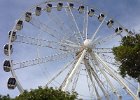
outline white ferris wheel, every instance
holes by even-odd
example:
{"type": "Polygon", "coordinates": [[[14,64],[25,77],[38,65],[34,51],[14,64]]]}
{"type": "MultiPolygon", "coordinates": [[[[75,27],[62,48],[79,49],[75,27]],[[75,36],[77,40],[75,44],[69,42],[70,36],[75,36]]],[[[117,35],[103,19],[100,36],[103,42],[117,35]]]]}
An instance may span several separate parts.
{"type": "Polygon", "coordinates": [[[129,81],[128,78],[123,78],[118,74],[119,72],[117,69],[120,63],[115,60],[112,52],[112,48],[119,45],[121,40],[122,36],[129,35],[128,30],[121,25],[114,19],[105,13],[96,8],[95,7],[79,1],[69,0],[47,0],[47,1],[36,5],[26,11],[16,22],[13,28],[9,33],[9,41],[4,47],[4,52],[7,57],[3,65],[4,71],[11,72],[12,76],[8,80],[7,85],[9,89],[13,89],[17,88],[22,94],[25,89],[35,88],[38,86],[45,86],[52,87],[63,90],[63,91],[76,92],[78,93],[78,98],[81,98],[95,100],[100,100],[104,99],[111,100],[121,100],[125,97],[130,97],[131,99],[138,100],[137,91],[137,86],[133,85],[133,82],[129,81]]]}

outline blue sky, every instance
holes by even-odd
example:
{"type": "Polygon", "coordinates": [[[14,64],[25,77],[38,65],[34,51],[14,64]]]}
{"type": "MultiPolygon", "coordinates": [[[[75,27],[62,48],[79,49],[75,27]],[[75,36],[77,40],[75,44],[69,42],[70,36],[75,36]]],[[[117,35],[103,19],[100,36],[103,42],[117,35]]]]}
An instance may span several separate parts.
{"type": "MultiPolygon", "coordinates": [[[[33,5],[42,1],[46,1],[44,0],[0,0],[0,13],[1,11],[0,18],[0,94],[9,94],[13,96],[16,94],[18,94],[18,91],[17,90],[13,91],[7,89],[7,79],[9,78],[10,74],[11,73],[5,73],[3,70],[3,61],[6,57],[3,53],[3,46],[8,40],[8,31],[12,28],[15,23],[15,20],[19,18],[22,13],[33,5]]],[[[85,2],[90,3],[88,4],[93,5],[98,8],[105,12],[114,18],[127,28],[134,29],[138,32],[140,32],[140,10],[139,12],[140,6],[140,0],[89,0],[85,2]]]]}

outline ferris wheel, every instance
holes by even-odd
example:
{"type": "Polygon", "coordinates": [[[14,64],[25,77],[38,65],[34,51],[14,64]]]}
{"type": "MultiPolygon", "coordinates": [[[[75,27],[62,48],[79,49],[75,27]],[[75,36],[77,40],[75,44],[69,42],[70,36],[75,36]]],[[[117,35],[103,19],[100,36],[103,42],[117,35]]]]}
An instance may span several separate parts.
{"type": "Polygon", "coordinates": [[[31,8],[24,13],[16,22],[13,28],[9,33],[9,41],[4,47],[4,53],[7,57],[3,65],[4,71],[11,72],[12,76],[8,80],[7,85],[8,89],[13,89],[17,88],[22,94],[25,89],[35,88],[38,86],[45,86],[52,87],[63,90],[63,91],[76,92],[78,93],[78,98],[82,98],[94,100],[100,100],[104,99],[111,100],[111,99],[115,100],[121,100],[126,96],[132,98],[130,99],[138,100],[137,91],[137,86],[135,86],[126,78],[122,78],[118,73],[117,67],[121,64],[115,60],[112,52],[112,48],[119,45],[121,40],[122,36],[129,35],[129,31],[110,16],[91,5],[89,5],[80,1],[68,0],[47,0],[47,1],[36,5],[31,8]]]}

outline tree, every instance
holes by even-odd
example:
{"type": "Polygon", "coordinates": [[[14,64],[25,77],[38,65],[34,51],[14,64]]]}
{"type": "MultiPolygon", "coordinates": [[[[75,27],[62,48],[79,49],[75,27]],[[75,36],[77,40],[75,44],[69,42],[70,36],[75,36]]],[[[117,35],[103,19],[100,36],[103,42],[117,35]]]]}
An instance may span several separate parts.
{"type": "Polygon", "coordinates": [[[130,75],[129,76],[138,80],[138,78],[140,75],[140,34],[136,34],[134,35],[126,36],[122,38],[120,46],[112,48],[114,49],[112,49],[113,51],[114,56],[115,54],[115,59],[120,62],[121,62],[121,63],[120,67],[119,65],[120,73],[124,78],[126,75],[130,75]]]}
{"type": "Polygon", "coordinates": [[[0,95],[0,100],[13,100],[12,97],[11,99],[8,93],[6,96],[0,95]]]}
{"type": "Polygon", "coordinates": [[[31,91],[30,92],[26,91],[22,94],[15,98],[15,100],[75,100],[77,96],[77,94],[76,93],[70,94],[69,92],[65,92],[60,90],[56,90],[51,87],[51,88],[46,87],[46,88],[39,87],[38,89],[31,89],[31,91]]]}

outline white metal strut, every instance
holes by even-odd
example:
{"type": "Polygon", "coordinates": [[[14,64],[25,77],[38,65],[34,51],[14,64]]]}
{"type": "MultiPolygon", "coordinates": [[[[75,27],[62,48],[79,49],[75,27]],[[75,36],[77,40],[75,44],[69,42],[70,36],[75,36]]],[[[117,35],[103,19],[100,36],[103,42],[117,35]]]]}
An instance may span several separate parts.
{"type": "Polygon", "coordinates": [[[67,78],[65,83],[62,88],[63,91],[67,91],[66,90],[68,86],[72,80],[73,76],[76,72],[80,65],[86,53],[86,50],[84,49],[80,57],[74,67],[72,71],[69,75],[68,78],[67,78]]]}

